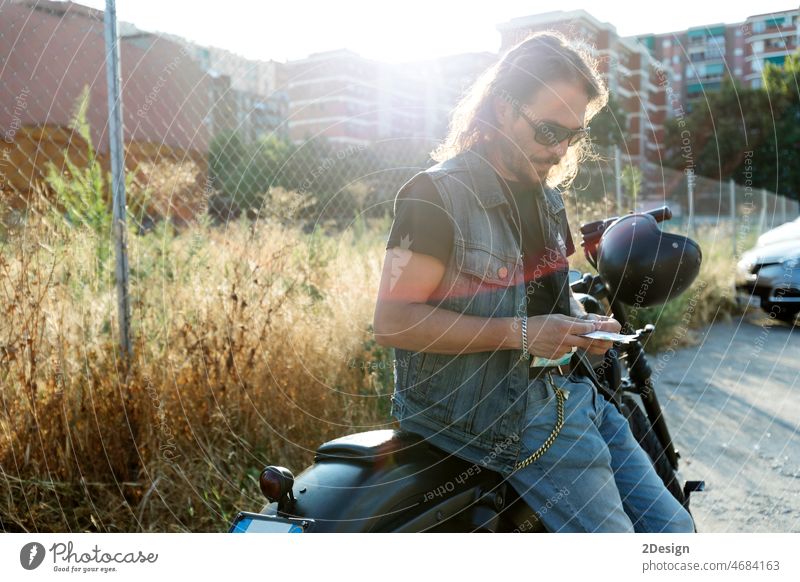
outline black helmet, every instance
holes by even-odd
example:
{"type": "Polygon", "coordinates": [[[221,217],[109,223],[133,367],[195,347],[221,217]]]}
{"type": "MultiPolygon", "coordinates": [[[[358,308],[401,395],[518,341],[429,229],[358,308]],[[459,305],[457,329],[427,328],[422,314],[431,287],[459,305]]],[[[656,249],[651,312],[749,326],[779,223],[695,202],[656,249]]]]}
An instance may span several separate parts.
{"type": "Polygon", "coordinates": [[[632,214],[621,217],[608,227],[599,241],[597,267],[611,295],[628,305],[649,306],[667,302],[687,289],[698,275],[702,258],[701,249],[696,242],[684,236],[662,232],[654,218],[646,214],[632,214]]]}

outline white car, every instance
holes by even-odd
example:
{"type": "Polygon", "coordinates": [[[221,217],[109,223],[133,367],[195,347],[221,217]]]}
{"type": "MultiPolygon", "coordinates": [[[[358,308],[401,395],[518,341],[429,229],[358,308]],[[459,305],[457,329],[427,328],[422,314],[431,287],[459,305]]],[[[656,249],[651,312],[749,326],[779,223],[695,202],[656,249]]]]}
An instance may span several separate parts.
{"type": "Polygon", "coordinates": [[[800,240],[800,216],[794,220],[781,225],[768,231],[760,236],[757,241],[756,247],[764,246],[786,240],[800,240]]]}
{"type": "Polygon", "coordinates": [[[736,281],[737,299],[741,302],[757,305],[772,317],[792,323],[800,310],[800,218],[767,232],[759,238],[757,246],[743,254],[737,266],[736,281]]]}

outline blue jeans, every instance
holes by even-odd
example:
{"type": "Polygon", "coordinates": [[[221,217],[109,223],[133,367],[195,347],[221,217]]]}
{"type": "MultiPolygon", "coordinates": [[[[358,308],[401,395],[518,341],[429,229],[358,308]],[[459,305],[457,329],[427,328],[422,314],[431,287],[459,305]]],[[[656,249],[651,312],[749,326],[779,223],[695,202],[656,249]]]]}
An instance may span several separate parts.
{"type": "Polygon", "coordinates": [[[693,518],[667,489],[656,473],[648,456],[635,439],[624,416],[599,393],[588,377],[571,378],[554,374],[531,380],[528,390],[528,406],[519,460],[523,460],[540,446],[550,434],[556,421],[556,400],[554,386],[567,390],[564,425],[559,435],[542,457],[509,477],[509,482],[539,516],[546,529],[551,532],[694,532],[693,518]]]}

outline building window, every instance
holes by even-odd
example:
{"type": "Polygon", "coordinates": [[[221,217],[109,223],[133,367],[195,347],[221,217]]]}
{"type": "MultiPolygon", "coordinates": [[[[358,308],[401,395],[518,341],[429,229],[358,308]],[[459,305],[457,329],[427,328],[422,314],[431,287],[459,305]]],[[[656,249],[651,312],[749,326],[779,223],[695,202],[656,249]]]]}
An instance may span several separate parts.
{"type": "Polygon", "coordinates": [[[734,55],[737,56],[742,56],[743,54],[743,49],[741,48],[735,48],[734,51],[734,55]]]}
{"type": "Polygon", "coordinates": [[[724,65],[721,63],[715,63],[711,64],[706,64],[705,71],[705,77],[717,77],[723,74],[724,69],[724,65]]]}
{"type": "Polygon", "coordinates": [[[764,65],[766,65],[766,63],[772,63],[781,66],[785,65],[784,64],[786,59],[786,55],[779,55],[775,56],[769,57],[764,61],[764,65]]]}
{"type": "Polygon", "coordinates": [[[702,83],[694,83],[687,86],[687,96],[690,98],[696,97],[703,92],[703,87],[702,83]]]}
{"type": "Polygon", "coordinates": [[[752,29],[754,33],[763,33],[766,29],[766,22],[764,21],[757,21],[753,23],[753,25],[752,29]]]}
{"type": "Polygon", "coordinates": [[[671,40],[669,39],[664,39],[662,43],[662,47],[665,49],[670,48],[671,46],[671,40]]]}
{"type": "Polygon", "coordinates": [[[791,23],[790,18],[782,17],[775,17],[768,19],[765,21],[767,28],[779,28],[785,25],[790,25],[791,23]]]}

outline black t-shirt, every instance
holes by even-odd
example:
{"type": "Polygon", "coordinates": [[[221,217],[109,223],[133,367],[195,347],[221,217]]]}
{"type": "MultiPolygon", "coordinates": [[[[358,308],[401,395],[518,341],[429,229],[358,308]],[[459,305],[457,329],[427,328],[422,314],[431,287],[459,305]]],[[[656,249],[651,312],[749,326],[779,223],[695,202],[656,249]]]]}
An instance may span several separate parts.
{"type": "MultiPolygon", "coordinates": [[[[429,176],[421,174],[399,191],[397,195],[394,219],[386,246],[387,250],[396,247],[407,248],[413,252],[429,255],[447,265],[453,245],[453,221],[444,208],[441,198],[429,176]]],[[[553,313],[557,295],[551,270],[546,267],[553,262],[544,259],[546,251],[544,236],[540,229],[537,214],[537,205],[543,194],[540,188],[536,190],[519,183],[502,179],[498,174],[498,179],[510,204],[512,219],[511,223],[512,231],[519,236],[515,221],[522,224],[521,245],[522,249],[526,288],[528,296],[527,313],[528,317],[553,313]]],[[[574,244],[568,230],[565,241],[567,257],[575,252],[574,244]]]]}

